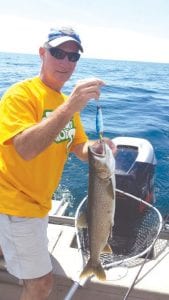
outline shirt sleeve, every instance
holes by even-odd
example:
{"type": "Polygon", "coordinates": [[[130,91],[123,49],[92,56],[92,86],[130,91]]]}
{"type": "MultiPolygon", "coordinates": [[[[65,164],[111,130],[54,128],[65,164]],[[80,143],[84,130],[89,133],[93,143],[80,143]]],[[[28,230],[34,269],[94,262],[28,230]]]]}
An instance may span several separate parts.
{"type": "Polygon", "coordinates": [[[88,138],[87,134],[86,134],[83,126],[81,120],[80,115],[79,113],[75,113],[75,114],[74,118],[76,131],[74,139],[70,149],[71,151],[72,147],[78,144],[85,143],[88,139],[88,138]]]}
{"type": "Polygon", "coordinates": [[[7,93],[3,96],[0,102],[0,144],[2,145],[4,144],[11,139],[20,132],[21,132],[27,128],[36,124],[36,118],[35,109],[33,106],[33,102],[29,95],[25,90],[24,88],[20,87],[14,87],[10,89],[9,89],[7,93]]]}

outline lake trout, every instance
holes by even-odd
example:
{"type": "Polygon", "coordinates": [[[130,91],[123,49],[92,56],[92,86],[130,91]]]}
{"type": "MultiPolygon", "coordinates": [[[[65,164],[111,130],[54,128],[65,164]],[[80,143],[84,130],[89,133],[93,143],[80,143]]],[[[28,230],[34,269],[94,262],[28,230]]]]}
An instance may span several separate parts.
{"type": "Polygon", "coordinates": [[[84,269],[80,275],[80,278],[88,277],[92,275],[96,275],[98,279],[102,280],[106,280],[106,275],[104,270],[101,264],[100,257],[100,253],[112,253],[112,249],[108,243],[109,236],[113,235],[112,234],[112,226],[114,225],[115,203],[115,160],[112,151],[108,145],[102,140],[101,140],[88,148],[89,166],[89,178],[88,189],[87,210],[85,219],[84,215],[80,217],[77,223],[77,226],[85,227],[84,220],[86,220],[88,229],[89,243],[89,247],[90,257],[84,269]]]}

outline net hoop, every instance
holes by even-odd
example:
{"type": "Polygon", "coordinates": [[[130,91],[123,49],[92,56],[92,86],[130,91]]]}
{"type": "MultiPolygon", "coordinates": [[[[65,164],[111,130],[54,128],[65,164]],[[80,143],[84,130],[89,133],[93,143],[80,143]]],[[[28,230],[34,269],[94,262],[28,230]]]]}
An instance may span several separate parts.
{"type": "MultiPolygon", "coordinates": [[[[138,202],[142,204],[152,212],[156,215],[157,222],[156,227],[157,228],[150,228],[151,231],[153,229],[153,236],[152,240],[146,248],[141,251],[137,253],[133,253],[133,255],[127,256],[129,257],[122,255],[116,255],[116,259],[113,261],[114,257],[112,253],[111,258],[111,262],[104,262],[104,258],[102,264],[105,269],[109,269],[109,268],[113,267],[133,261],[146,255],[151,249],[154,243],[154,242],[158,237],[162,229],[163,225],[163,220],[161,214],[158,209],[151,204],[139,198],[132,194],[124,192],[124,191],[117,189],[115,191],[125,196],[129,197],[138,202]]],[[[84,206],[84,204],[86,204],[88,196],[86,196],[81,202],[78,207],[75,214],[75,231],[76,233],[78,250],[80,251],[84,266],[88,259],[88,257],[84,254],[84,250],[82,246],[82,240],[81,236],[83,236],[82,229],[77,228],[77,221],[81,211],[84,206]]],[[[108,254],[103,254],[106,256],[111,256],[108,254]]],[[[146,238],[145,240],[145,246],[146,244],[146,238]]]]}

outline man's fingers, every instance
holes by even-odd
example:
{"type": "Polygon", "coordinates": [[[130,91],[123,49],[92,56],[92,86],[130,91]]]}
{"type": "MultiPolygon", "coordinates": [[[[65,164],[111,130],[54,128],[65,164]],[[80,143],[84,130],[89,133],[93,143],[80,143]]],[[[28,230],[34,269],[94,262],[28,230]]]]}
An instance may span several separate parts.
{"type": "Polygon", "coordinates": [[[93,86],[102,87],[100,86],[105,85],[104,81],[100,79],[96,78],[91,78],[87,79],[80,80],[77,82],[77,86],[84,86],[88,87],[93,86]]]}

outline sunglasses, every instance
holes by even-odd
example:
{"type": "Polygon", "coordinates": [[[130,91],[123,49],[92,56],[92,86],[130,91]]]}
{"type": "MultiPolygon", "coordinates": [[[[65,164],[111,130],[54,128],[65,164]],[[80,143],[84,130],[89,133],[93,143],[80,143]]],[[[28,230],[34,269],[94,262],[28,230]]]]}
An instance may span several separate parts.
{"type": "Polygon", "coordinates": [[[76,52],[67,52],[59,48],[55,47],[50,47],[52,48],[46,48],[54,58],[59,59],[60,59],[60,60],[65,58],[67,56],[69,61],[72,62],[77,62],[79,60],[80,56],[80,54],[76,52]]]}

